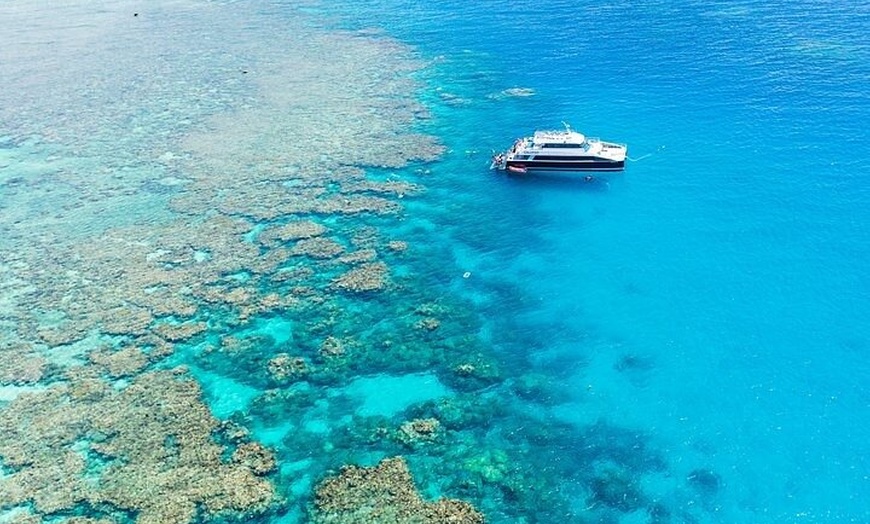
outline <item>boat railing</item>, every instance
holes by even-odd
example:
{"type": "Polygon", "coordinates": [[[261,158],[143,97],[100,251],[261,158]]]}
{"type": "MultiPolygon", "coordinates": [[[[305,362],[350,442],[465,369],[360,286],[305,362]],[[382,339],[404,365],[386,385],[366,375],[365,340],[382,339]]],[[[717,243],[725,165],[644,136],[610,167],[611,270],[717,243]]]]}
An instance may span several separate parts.
{"type": "Polygon", "coordinates": [[[609,142],[603,141],[597,137],[593,137],[591,138],[587,138],[587,143],[596,143],[600,144],[604,148],[622,148],[627,149],[627,144],[621,143],[609,142]]]}

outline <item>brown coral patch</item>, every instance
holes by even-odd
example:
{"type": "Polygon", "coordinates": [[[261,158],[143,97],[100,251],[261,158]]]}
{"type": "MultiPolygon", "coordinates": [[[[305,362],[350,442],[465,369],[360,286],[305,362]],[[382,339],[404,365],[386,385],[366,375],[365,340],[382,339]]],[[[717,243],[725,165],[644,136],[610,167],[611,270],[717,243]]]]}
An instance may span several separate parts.
{"type": "Polygon", "coordinates": [[[153,332],[165,340],[171,342],[177,342],[187,340],[202,333],[207,330],[207,324],[204,322],[187,322],[182,324],[162,323],[154,327],[153,332]]]}
{"type": "Polygon", "coordinates": [[[155,316],[163,316],[192,317],[198,312],[198,306],[193,302],[191,297],[181,295],[177,291],[164,287],[154,290],[147,294],[147,300],[141,302],[148,306],[151,312],[155,316]]]}
{"type": "Polygon", "coordinates": [[[90,361],[104,368],[112,377],[130,376],[144,368],[149,362],[148,356],[139,348],[130,346],[117,351],[113,351],[107,348],[101,348],[91,351],[88,356],[90,361]]]}
{"type": "Polygon", "coordinates": [[[331,198],[320,200],[316,208],[316,212],[332,214],[341,214],[352,215],[362,213],[387,214],[393,214],[398,212],[403,208],[395,201],[380,197],[359,195],[338,195],[331,198]]]}
{"type": "Polygon", "coordinates": [[[352,466],[344,466],[339,475],[325,480],[316,489],[315,506],[313,510],[313,523],[320,524],[368,523],[374,524],[399,523],[432,524],[452,523],[463,524],[484,524],[484,516],[469,504],[458,500],[442,499],[435,502],[427,502],[422,499],[414,484],[413,479],[403,457],[394,457],[382,461],[375,467],[367,468],[352,466]]]}
{"type": "Polygon", "coordinates": [[[279,283],[284,282],[301,281],[315,275],[315,271],[311,267],[301,265],[280,269],[269,276],[273,282],[279,283]]]}
{"type": "Polygon", "coordinates": [[[42,378],[47,366],[47,360],[25,345],[13,345],[6,347],[0,347],[0,384],[14,384],[19,385],[34,384],[42,378]]]}
{"type": "Polygon", "coordinates": [[[109,334],[116,334],[120,335],[129,334],[143,334],[153,320],[151,313],[146,309],[134,306],[120,306],[104,312],[100,320],[103,332],[109,334]]]}
{"type": "Polygon", "coordinates": [[[387,247],[391,250],[395,252],[402,252],[406,251],[408,247],[408,242],[404,241],[393,240],[388,242],[387,247]]]}
{"type": "Polygon", "coordinates": [[[425,419],[416,419],[403,423],[398,430],[398,437],[399,441],[409,445],[425,442],[430,442],[436,439],[439,434],[441,426],[440,421],[434,418],[429,418],[425,419]]]}
{"type": "Polygon", "coordinates": [[[386,264],[382,262],[368,263],[347,272],[333,280],[333,285],[338,288],[346,291],[357,292],[365,292],[383,289],[386,285],[388,272],[388,268],[386,264]]]}
{"type": "Polygon", "coordinates": [[[73,343],[86,337],[87,333],[86,327],[80,324],[65,323],[59,326],[55,326],[48,328],[37,328],[36,335],[41,341],[51,346],[59,346],[73,343]]]}
{"type": "Polygon", "coordinates": [[[377,252],[375,249],[367,248],[368,249],[363,249],[346,254],[338,258],[338,262],[346,264],[356,264],[366,262],[372,262],[377,259],[377,252]]]}
{"type": "MultiPolygon", "coordinates": [[[[80,503],[109,504],[122,510],[138,513],[138,523],[188,523],[202,513],[207,515],[226,510],[253,511],[264,509],[274,497],[271,483],[257,477],[253,466],[236,463],[225,464],[222,459],[223,448],[211,438],[217,422],[202,402],[200,389],[196,384],[168,370],[140,375],[124,389],[104,388],[99,395],[73,396],[73,386],[60,385],[40,392],[21,395],[0,412],[0,456],[7,467],[16,469],[0,479],[0,499],[14,505],[31,503],[39,513],[53,513],[71,508],[80,503]],[[94,460],[99,460],[103,466],[93,469],[94,460]]],[[[78,384],[100,382],[84,373],[78,384]]]]}
{"type": "Polygon", "coordinates": [[[402,181],[389,181],[383,182],[368,180],[359,180],[341,184],[341,193],[370,192],[388,194],[392,194],[401,198],[407,195],[414,195],[422,191],[422,187],[416,184],[402,181]]]}
{"type": "Polygon", "coordinates": [[[232,462],[245,466],[258,475],[264,475],[273,471],[276,469],[276,461],[273,453],[261,444],[254,442],[248,442],[240,445],[235,451],[232,456],[232,462]]]}
{"type": "Polygon", "coordinates": [[[307,221],[295,221],[279,226],[273,226],[262,231],[257,238],[260,243],[269,246],[274,246],[280,243],[295,240],[306,239],[322,235],[327,231],[326,227],[318,223],[305,220],[307,221]]]}
{"type": "Polygon", "coordinates": [[[376,248],[380,242],[380,232],[376,227],[370,226],[361,226],[354,231],[350,239],[352,244],[358,249],[371,248],[376,248]]]}
{"type": "Polygon", "coordinates": [[[307,256],[320,259],[331,258],[336,256],[344,252],[344,248],[340,243],[328,238],[317,237],[313,238],[300,240],[290,251],[290,254],[296,256],[307,256]]]}
{"type": "Polygon", "coordinates": [[[270,249],[259,258],[251,263],[249,269],[254,272],[261,274],[269,274],[274,272],[285,263],[292,255],[289,249],[281,247],[275,247],[270,249]]]}

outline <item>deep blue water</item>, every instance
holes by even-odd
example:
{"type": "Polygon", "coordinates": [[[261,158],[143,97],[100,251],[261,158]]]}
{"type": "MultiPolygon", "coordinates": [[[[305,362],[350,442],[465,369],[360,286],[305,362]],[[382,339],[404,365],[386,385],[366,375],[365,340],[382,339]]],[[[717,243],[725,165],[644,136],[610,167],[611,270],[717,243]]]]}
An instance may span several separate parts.
{"type": "Polygon", "coordinates": [[[870,120],[870,9],[866,3],[842,2],[691,2],[678,6],[664,2],[425,2],[379,1],[337,8],[346,27],[379,27],[437,61],[426,77],[424,94],[435,107],[434,129],[452,151],[434,170],[438,197],[454,211],[442,216],[455,244],[456,263],[474,273],[471,282],[510,282],[538,301],[533,306],[490,308],[487,315],[516,316],[517,327],[540,342],[533,347],[506,344],[504,351],[527,352],[541,363],[584,362],[577,370],[552,376],[572,399],[544,416],[583,425],[599,420],[642,431],[666,456],[670,471],[652,491],[676,495],[694,468],[711,468],[724,484],[704,520],[727,522],[862,522],[870,520],[870,392],[866,379],[870,370],[870,268],[870,148],[865,127],[870,120]],[[634,159],[624,173],[592,184],[537,178],[509,178],[485,171],[486,153],[538,128],[560,127],[563,120],[585,133],[627,143],[634,159]],[[497,94],[510,87],[532,88],[535,96],[504,98],[497,94]],[[479,231],[501,221],[511,224],[491,239],[479,231]]]}

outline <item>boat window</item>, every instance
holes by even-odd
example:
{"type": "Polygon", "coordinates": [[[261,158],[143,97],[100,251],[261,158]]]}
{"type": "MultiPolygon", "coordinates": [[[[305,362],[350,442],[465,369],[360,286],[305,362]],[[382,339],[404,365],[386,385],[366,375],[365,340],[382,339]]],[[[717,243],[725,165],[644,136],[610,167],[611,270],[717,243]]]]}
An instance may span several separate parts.
{"type": "Polygon", "coordinates": [[[582,147],[582,144],[570,143],[545,143],[540,147],[545,148],[578,148],[582,147]]]}
{"type": "Polygon", "coordinates": [[[595,160],[598,158],[594,156],[578,156],[572,155],[568,156],[552,155],[543,155],[538,157],[538,159],[544,159],[548,161],[584,161],[595,160]]]}

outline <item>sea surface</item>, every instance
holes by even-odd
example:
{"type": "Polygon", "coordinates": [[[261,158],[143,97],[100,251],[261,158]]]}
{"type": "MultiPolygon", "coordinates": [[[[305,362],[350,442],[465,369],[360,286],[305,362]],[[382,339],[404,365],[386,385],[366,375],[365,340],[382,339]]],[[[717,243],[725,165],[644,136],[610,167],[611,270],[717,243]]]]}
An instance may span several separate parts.
{"type": "MultiPolygon", "coordinates": [[[[812,523],[870,523],[870,3],[848,1],[531,2],[371,0],[367,2],[113,1],[96,4],[66,0],[55,5],[0,5],[0,298],[1,360],[26,355],[28,364],[0,365],[0,411],[86,376],[122,393],[142,375],[171,369],[200,385],[202,401],[218,422],[230,421],[273,452],[278,466],[261,477],[282,498],[248,522],[310,522],[318,483],[347,463],[370,467],[387,457],[403,455],[424,499],[447,497],[471,503],[492,523],[812,523]],[[626,171],[594,177],[512,176],[489,170],[490,154],[537,130],[569,126],[590,136],[629,144],[626,171]],[[298,238],[266,241],[265,231],[300,219],[325,226],[333,242],[293,247],[298,238]],[[108,359],[136,342],[148,360],[119,373],[108,359]],[[233,292],[294,298],[278,308],[243,299],[233,292]],[[362,291],[341,277],[361,268],[376,282],[362,291]],[[189,267],[179,280],[154,276],[143,264],[156,260],[167,273],[189,267]],[[435,434],[403,431],[410,420],[435,420],[435,434]],[[166,335],[161,326],[199,322],[196,333],[166,335]],[[305,205],[336,194],[349,195],[314,208],[305,205]],[[118,313],[138,320],[106,328],[118,313]],[[163,355],[151,329],[174,347],[163,355]],[[268,266],[279,243],[290,253],[268,266]],[[289,369],[279,355],[302,359],[289,369]]],[[[150,510],[140,499],[75,497],[54,505],[15,488],[29,462],[14,459],[9,436],[0,451],[0,523],[35,515],[48,520],[90,515],[129,522],[150,510]]],[[[88,476],[122,467],[104,449],[88,476]]],[[[200,509],[187,521],[216,521],[224,515],[200,509]]],[[[72,450],[89,436],[59,439],[72,450]]]]}

